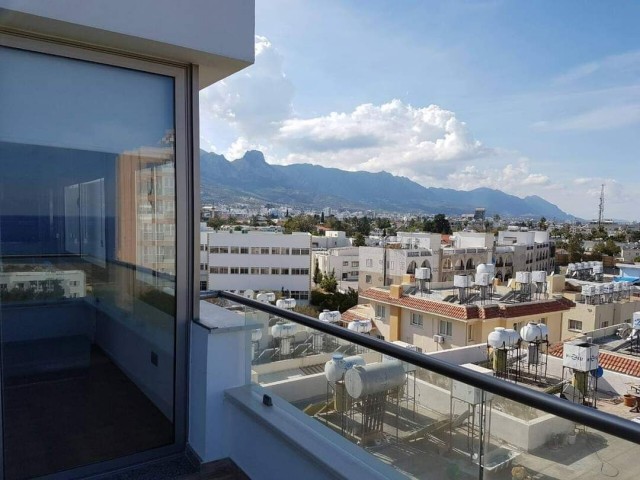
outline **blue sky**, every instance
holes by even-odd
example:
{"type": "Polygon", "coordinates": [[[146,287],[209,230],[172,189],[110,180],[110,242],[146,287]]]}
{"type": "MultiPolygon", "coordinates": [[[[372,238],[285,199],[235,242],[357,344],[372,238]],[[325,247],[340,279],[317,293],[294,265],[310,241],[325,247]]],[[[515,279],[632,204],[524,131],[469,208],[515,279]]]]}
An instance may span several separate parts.
{"type": "Polygon", "coordinates": [[[640,180],[640,2],[538,1],[534,2],[480,1],[475,2],[287,0],[256,0],[256,64],[202,93],[202,147],[235,158],[251,147],[263,150],[269,163],[312,163],[351,170],[387,171],[413,179],[423,185],[467,189],[488,186],[521,196],[536,194],[583,218],[596,216],[601,183],[606,185],[605,216],[640,221],[633,199],[640,180]]]}

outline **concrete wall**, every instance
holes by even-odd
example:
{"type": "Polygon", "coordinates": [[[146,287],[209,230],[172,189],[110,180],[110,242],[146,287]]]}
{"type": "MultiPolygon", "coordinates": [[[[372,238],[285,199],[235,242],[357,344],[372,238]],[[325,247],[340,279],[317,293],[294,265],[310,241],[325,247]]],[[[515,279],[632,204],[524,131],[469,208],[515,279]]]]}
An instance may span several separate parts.
{"type": "Polygon", "coordinates": [[[132,2],[125,0],[114,0],[106,2],[99,0],[59,0],[47,2],[28,0],[0,0],[0,23],[12,27],[135,52],[145,55],[200,65],[201,88],[206,86],[254,62],[254,0],[188,0],[177,2],[170,0],[139,0],[132,2]]]}

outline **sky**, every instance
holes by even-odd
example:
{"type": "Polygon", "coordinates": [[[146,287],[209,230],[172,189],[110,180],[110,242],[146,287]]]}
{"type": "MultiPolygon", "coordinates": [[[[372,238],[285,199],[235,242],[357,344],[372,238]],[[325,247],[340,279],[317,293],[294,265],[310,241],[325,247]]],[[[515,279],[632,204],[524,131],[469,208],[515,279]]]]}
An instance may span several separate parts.
{"type": "Polygon", "coordinates": [[[538,195],[554,203],[567,212],[586,219],[597,218],[601,184],[605,185],[605,217],[638,221],[640,217],[635,201],[640,179],[640,1],[542,1],[529,2],[490,0],[444,2],[424,1],[256,0],[256,64],[201,92],[201,147],[235,160],[251,149],[260,149],[270,164],[310,163],[347,170],[386,171],[409,178],[425,186],[469,190],[480,187],[496,188],[516,196],[538,195]]]}

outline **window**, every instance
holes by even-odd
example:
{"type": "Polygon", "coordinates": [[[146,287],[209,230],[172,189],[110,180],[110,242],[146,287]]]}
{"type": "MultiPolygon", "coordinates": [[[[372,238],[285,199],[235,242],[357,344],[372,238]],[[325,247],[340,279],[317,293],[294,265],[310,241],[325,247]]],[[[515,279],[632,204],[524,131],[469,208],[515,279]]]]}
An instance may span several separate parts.
{"type": "Polygon", "coordinates": [[[267,267],[261,267],[260,270],[260,274],[263,275],[268,275],[269,273],[269,268],[267,267]]]}
{"type": "Polygon", "coordinates": [[[254,275],[259,275],[260,273],[260,269],[257,267],[251,267],[251,274],[254,275]]]}
{"type": "Polygon", "coordinates": [[[281,248],[280,249],[280,254],[283,255],[289,255],[289,248],[287,247],[283,247],[281,248]]]}
{"type": "Polygon", "coordinates": [[[423,325],[423,317],[421,314],[415,313],[411,313],[411,324],[415,326],[419,326],[422,327],[423,325]]]}
{"type": "Polygon", "coordinates": [[[359,261],[352,261],[351,264],[352,267],[359,267],[359,261]]]}
{"type": "Polygon", "coordinates": [[[260,247],[251,247],[251,254],[260,254],[260,249],[261,251],[260,247]]]}
{"type": "Polygon", "coordinates": [[[239,267],[230,267],[229,272],[230,270],[230,274],[239,274],[240,272],[240,271],[239,267]]]}
{"type": "Polygon", "coordinates": [[[467,328],[467,340],[470,341],[474,341],[475,326],[473,325],[468,325],[467,328]]]}
{"type": "MultiPolygon", "coordinates": [[[[212,246],[208,249],[210,253],[216,253],[214,254],[222,253],[226,254],[229,253],[229,247],[225,246],[212,246]]],[[[238,253],[237,251],[235,252],[231,252],[234,253],[238,253]]]]}
{"type": "Polygon", "coordinates": [[[207,289],[207,281],[200,281],[200,290],[202,291],[206,291],[207,289]]]}
{"type": "Polygon", "coordinates": [[[260,254],[263,255],[267,255],[271,252],[270,251],[269,247],[260,247],[260,254]]]}
{"type": "Polygon", "coordinates": [[[603,322],[602,322],[600,327],[603,328],[604,328],[609,326],[609,321],[605,321],[603,322]]]}
{"type": "Polygon", "coordinates": [[[231,248],[230,246],[230,253],[233,254],[239,254],[240,252],[240,248],[236,246],[232,246],[231,248]]]}
{"type": "MultiPolygon", "coordinates": [[[[228,274],[229,272],[229,267],[215,266],[214,267],[210,267],[210,273],[215,274],[228,274]]],[[[234,272],[231,272],[231,273],[235,273],[234,272]]],[[[235,272],[236,273],[238,273],[239,272],[235,272]]]]}
{"type": "Polygon", "coordinates": [[[271,254],[278,255],[280,254],[280,248],[278,247],[272,247],[271,250],[271,254]]]}
{"type": "Polygon", "coordinates": [[[582,332],[582,321],[575,320],[569,319],[569,330],[582,332]]]}
{"type": "Polygon", "coordinates": [[[451,337],[452,335],[452,322],[450,321],[440,320],[439,323],[439,329],[438,331],[440,335],[451,337]]]}
{"type": "Polygon", "coordinates": [[[291,298],[293,298],[299,300],[308,300],[309,298],[309,292],[307,291],[290,291],[291,298]]]}
{"type": "Polygon", "coordinates": [[[249,274],[249,268],[247,267],[240,267],[240,269],[239,273],[242,274],[249,274]]]}
{"type": "Polygon", "coordinates": [[[309,273],[309,269],[307,268],[292,268],[291,270],[291,274],[294,275],[308,275],[309,273]]]}
{"type": "Polygon", "coordinates": [[[373,260],[371,259],[366,259],[365,263],[366,265],[366,267],[373,267],[373,260]]]}
{"type": "Polygon", "coordinates": [[[370,275],[366,275],[365,278],[365,283],[369,284],[372,283],[372,276],[370,275]]]}
{"type": "Polygon", "coordinates": [[[386,316],[386,306],[384,305],[379,305],[379,304],[375,306],[375,313],[376,317],[385,318],[386,316]]]}
{"type": "Polygon", "coordinates": [[[303,248],[300,250],[300,254],[303,255],[309,255],[310,253],[310,249],[308,248],[303,248]]]}
{"type": "Polygon", "coordinates": [[[281,268],[280,270],[280,274],[283,275],[289,275],[289,268],[281,268]]]}
{"type": "Polygon", "coordinates": [[[347,267],[349,266],[349,262],[347,261],[343,261],[342,264],[342,266],[347,267]]]}
{"type": "Polygon", "coordinates": [[[249,247],[240,247],[240,254],[249,254],[249,247]]]}
{"type": "Polygon", "coordinates": [[[274,267],[272,267],[271,270],[271,274],[274,275],[279,275],[280,273],[280,268],[274,267]]]}

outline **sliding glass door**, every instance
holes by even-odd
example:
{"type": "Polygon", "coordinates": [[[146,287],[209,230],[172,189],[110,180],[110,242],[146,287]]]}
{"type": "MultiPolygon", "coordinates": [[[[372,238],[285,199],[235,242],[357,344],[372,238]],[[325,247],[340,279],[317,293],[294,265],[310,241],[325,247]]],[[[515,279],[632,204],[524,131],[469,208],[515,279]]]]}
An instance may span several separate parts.
{"type": "Polygon", "coordinates": [[[0,355],[4,475],[8,479],[42,476],[133,455],[176,444],[176,422],[184,413],[176,410],[177,281],[176,136],[176,80],[174,76],[9,47],[0,47],[0,355]]]}

